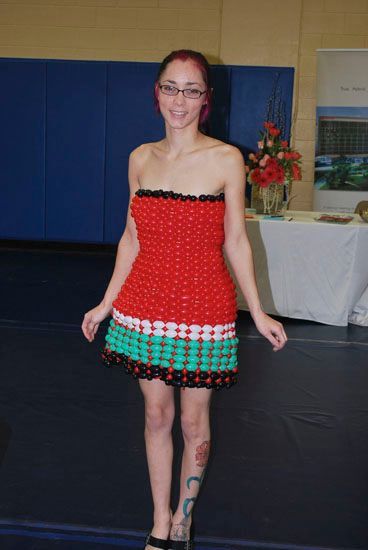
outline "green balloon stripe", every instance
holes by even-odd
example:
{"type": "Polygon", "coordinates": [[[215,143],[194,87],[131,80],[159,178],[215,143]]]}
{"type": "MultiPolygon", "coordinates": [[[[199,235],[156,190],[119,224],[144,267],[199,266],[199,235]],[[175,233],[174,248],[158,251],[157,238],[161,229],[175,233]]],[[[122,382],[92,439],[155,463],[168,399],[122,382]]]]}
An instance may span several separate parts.
{"type": "Polygon", "coordinates": [[[129,356],[134,360],[140,360],[144,363],[150,362],[152,365],[166,368],[170,366],[177,370],[181,370],[185,367],[189,371],[195,371],[198,367],[203,371],[211,370],[215,371],[219,370],[234,369],[237,365],[237,351],[239,339],[236,337],[219,341],[206,341],[200,342],[191,340],[177,339],[158,335],[150,336],[116,324],[112,318],[105,339],[110,350],[122,354],[129,356]],[[174,362],[170,362],[174,358],[174,362]]]}

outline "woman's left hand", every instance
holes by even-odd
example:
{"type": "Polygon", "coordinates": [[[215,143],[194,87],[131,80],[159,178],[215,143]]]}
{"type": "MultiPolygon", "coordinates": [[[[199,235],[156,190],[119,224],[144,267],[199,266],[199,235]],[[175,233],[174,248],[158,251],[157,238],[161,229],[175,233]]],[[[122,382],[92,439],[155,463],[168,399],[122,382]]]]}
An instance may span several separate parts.
{"type": "Polygon", "coordinates": [[[264,336],[268,339],[273,346],[273,351],[278,351],[283,348],[287,341],[287,337],[282,324],[269,316],[266,313],[262,312],[254,318],[255,325],[258,331],[264,336]]]}

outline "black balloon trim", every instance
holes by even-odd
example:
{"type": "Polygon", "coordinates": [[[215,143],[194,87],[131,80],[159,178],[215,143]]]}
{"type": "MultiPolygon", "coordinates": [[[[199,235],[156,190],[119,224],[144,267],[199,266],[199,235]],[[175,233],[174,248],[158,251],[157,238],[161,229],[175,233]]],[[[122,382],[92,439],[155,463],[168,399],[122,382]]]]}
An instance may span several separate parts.
{"type": "Polygon", "coordinates": [[[194,371],[182,371],[160,366],[148,366],[140,361],[134,360],[123,354],[108,350],[106,347],[100,350],[103,366],[110,368],[118,367],[124,369],[126,374],[130,374],[135,378],[145,379],[149,380],[156,379],[163,380],[165,384],[178,387],[203,388],[218,390],[222,388],[229,388],[237,382],[237,375],[238,371],[237,366],[235,369],[222,371],[214,371],[208,370],[197,373],[194,371]]]}
{"type": "Polygon", "coordinates": [[[224,192],[217,195],[209,194],[202,194],[198,196],[195,195],[178,193],[173,191],[168,191],[161,189],[154,190],[148,189],[140,189],[135,192],[136,196],[141,196],[161,198],[167,199],[168,198],[172,198],[177,200],[188,201],[196,201],[198,200],[202,202],[208,201],[212,202],[219,201],[224,201],[225,196],[224,192]]]}

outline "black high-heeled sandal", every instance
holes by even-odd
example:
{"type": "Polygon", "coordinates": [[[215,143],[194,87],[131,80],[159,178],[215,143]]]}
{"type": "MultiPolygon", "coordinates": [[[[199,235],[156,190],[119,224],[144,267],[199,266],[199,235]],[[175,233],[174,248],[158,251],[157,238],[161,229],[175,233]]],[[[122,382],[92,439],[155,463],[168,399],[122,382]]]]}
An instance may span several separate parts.
{"type": "Polygon", "coordinates": [[[145,549],[147,545],[151,545],[152,547],[164,550],[169,550],[170,546],[169,545],[169,540],[165,539],[161,539],[153,536],[149,532],[146,537],[145,543],[143,549],[144,550],[146,550],[145,549]]]}

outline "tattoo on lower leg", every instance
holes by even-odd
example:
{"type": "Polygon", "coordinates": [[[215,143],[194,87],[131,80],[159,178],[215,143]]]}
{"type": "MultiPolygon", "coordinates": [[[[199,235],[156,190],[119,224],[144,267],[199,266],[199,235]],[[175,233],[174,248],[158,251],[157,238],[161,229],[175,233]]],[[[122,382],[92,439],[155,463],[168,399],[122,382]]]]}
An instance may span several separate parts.
{"type": "Polygon", "coordinates": [[[187,518],[189,517],[193,507],[196,500],[195,496],[191,498],[186,498],[184,501],[183,505],[183,509],[184,517],[187,518]]]}
{"type": "Polygon", "coordinates": [[[200,445],[196,447],[196,453],[195,458],[197,466],[201,467],[205,467],[207,464],[208,459],[209,455],[210,445],[210,440],[205,440],[207,441],[203,441],[200,445]]]}
{"type": "MultiPolygon", "coordinates": [[[[184,517],[189,517],[193,507],[196,500],[196,497],[189,497],[184,500],[183,505],[183,509],[184,517]]],[[[186,481],[187,488],[190,489],[190,486],[193,481],[197,482],[199,486],[201,485],[204,475],[205,471],[204,468],[200,477],[196,476],[190,476],[186,481]]]]}
{"type": "MultiPolygon", "coordinates": [[[[197,466],[203,468],[202,472],[200,476],[190,476],[186,481],[187,488],[190,489],[191,483],[196,481],[200,487],[204,476],[205,470],[208,460],[210,444],[210,440],[204,440],[200,445],[196,447],[196,453],[195,458],[197,466]]],[[[193,508],[194,504],[196,500],[196,497],[189,497],[184,500],[183,505],[183,513],[185,518],[189,517],[193,508]]]]}
{"type": "Polygon", "coordinates": [[[196,481],[200,484],[201,484],[203,477],[204,472],[203,470],[201,477],[196,476],[192,476],[187,479],[186,484],[188,489],[190,489],[190,485],[192,481],[196,481]]]}
{"type": "MultiPolygon", "coordinates": [[[[196,501],[196,497],[188,497],[184,499],[182,510],[184,516],[182,520],[179,524],[173,524],[171,529],[170,536],[171,540],[183,541],[187,540],[189,536],[189,528],[188,524],[194,505],[196,501]]],[[[186,483],[187,488],[191,490],[191,484],[194,482],[198,483],[198,491],[204,477],[206,465],[208,461],[210,446],[210,440],[206,440],[196,447],[195,459],[197,467],[203,468],[200,476],[195,475],[187,478],[186,483]]]]}

